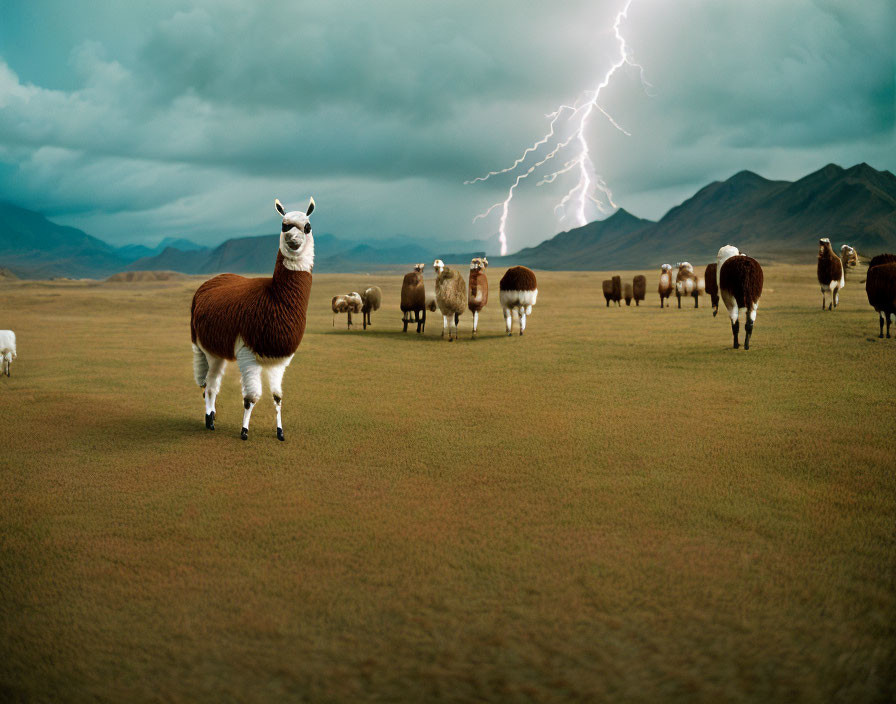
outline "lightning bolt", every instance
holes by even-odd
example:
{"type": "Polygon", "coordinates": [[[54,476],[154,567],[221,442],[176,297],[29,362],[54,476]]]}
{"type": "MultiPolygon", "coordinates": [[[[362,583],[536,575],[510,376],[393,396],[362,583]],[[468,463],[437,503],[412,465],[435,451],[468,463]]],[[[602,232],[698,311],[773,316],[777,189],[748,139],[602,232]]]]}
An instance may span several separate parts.
{"type": "Polygon", "coordinates": [[[468,185],[486,181],[492,177],[514,172],[525,164],[528,158],[554,139],[562,119],[564,139],[558,139],[552,149],[542,158],[517,175],[505,198],[474,217],[473,222],[487,217],[500,207],[499,238],[502,256],[507,254],[508,246],[506,226],[511,202],[520,183],[562,152],[572,152],[571,156],[556,170],[544,176],[536,185],[552,184],[560,175],[570,172],[578,172],[578,181],[561,199],[554,209],[562,221],[571,203],[578,225],[586,225],[586,204],[592,202],[604,214],[608,205],[616,208],[610,188],[596,172],[585,132],[594,111],[601,113],[612,126],[627,136],[632,136],[598,102],[602,91],[608,86],[615,73],[627,64],[638,69],[641,82],[646,89],[652,86],[645,80],[643,67],[634,62],[620,27],[626,17],[633,0],[628,0],[615,17],[613,29],[618,48],[617,57],[594,89],[583,94],[572,105],[562,104],[553,112],[546,115],[549,125],[547,133],[527,147],[510,166],[464,182],[468,185]]]}

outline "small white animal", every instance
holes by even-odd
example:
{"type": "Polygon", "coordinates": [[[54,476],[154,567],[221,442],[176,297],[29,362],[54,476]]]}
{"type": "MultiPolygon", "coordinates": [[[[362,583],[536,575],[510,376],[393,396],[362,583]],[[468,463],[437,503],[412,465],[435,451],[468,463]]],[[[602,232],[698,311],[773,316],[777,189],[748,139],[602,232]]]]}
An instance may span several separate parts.
{"type": "Polygon", "coordinates": [[[16,338],[14,332],[10,330],[0,330],[0,361],[2,361],[2,366],[0,366],[0,374],[5,374],[8,378],[10,375],[10,370],[11,362],[16,359],[16,338]]]}

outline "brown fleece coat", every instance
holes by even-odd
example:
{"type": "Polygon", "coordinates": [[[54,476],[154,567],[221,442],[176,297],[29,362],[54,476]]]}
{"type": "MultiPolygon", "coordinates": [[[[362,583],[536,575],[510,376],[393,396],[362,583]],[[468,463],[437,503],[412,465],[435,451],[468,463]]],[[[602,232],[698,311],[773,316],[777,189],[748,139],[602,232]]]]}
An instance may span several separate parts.
{"type": "Polygon", "coordinates": [[[470,311],[475,313],[480,311],[486,306],[488,299],[488,280],[485,272],[482,268],[478,270],[472,269],[469,275],[469,287],[468,306],[470,311]]]}
{"type": "Polygon", "coordinates": [[[753,303],[759,302],[762,291],[764,279],[762,268],[756,260],[746,255],[736,255],[726,260],[722,266],[719,278],[719,290],[729,293],[737,303],[738,308],[746,308],[751,311],[753,303]]]}
{"type": "Polygon", "coordinates": [[[618,303],[620,303],[622,296],[622,285],[620,276],[613,276],[611,280],[612,282],[613,300],[618,303]]]}
{"type": "Polygon", "coordinates": [[[633,297],[633,289],[632,284],[626,282],[623,286],[623,297],[625,301],[627,306],[630,305],[631,301],[633,297]]]}
{"type": "Polygon", "coordinates": [[[401,296],[400,307],[402,312],[422,311],[426,308],[425,291],[422,272],[413,271],[404,276],[401,292],[401,296]]]}
{"type": "Polygon", "coordinates": [[[633,280],[633,297],[636,302],[645,300],[646,294],[647,278],[642,275],[636,275],[633,280]]]}
{"type": "Polygon", "coordinates": [[[437,274],[435,285],[436,291],[436,302],[442,315],[460,315],[467,308],[466,291],[466,283],[463,277],[457,270],[447,267],[437,274]]]}
{"type": "Polygon", "coordinates": [[[889,315],[896,314],[896,255],[881,255],[892,257],[891,261],[887,262],[879,257],[874,258],[882,261],[869,267],[866,282],[866,292],[869,303],[875,310],[886,316],[888,324],[887,328],[889,333],[889,315]]]}
{"type": "Polygon", "coordinates": [[[233,274],[221,274],[202,284],[194,294],[191,311],[191,339],[205,350],[223,359],[235,361],[235,347],[238,336],[258,357],[281,358],[294,354],[303,338],[306,322],[306,314],[312,280],[312,273],[291,271],[283,265],[283,255],[278,251],[274,272],[271,278],[248,278],[233,274]]]}
{"type": "Polygon", "coordinates": [[[500,281],[499,287],[501,291],[531,291],[537,289],[537,282],[534,272],[529,268],[522,266],[515,266],[508,269],[503,276],[500,281]]]}
{"type": "Polygon", "coordinates": [[[607,306],[609,306],[609,302],[613,299],[613,284],[612,280],[602,280],[602,290],[607,306]]]}

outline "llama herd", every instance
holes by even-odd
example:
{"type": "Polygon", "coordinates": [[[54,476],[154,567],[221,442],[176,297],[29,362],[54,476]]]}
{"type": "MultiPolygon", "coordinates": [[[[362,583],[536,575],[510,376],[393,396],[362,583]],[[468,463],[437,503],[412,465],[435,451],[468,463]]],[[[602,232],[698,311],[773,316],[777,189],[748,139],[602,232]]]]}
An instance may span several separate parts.
{"type": "MultiPolygon", "coordinates": [[[[471,260],[468,285],[459,271],[446,266],[442,260],[436,259],[432,265],[435,273],[434,294],[428,294],[424,282],[425,263],[416,264],[413,271],[403,276],[400,300],[404,333],[411,323],[415,323],[417,333],[425,333],[426,313],[438,310],[443,318],[442,339],[447,334],[449,342],[457,339],[460,316],[468,309],[472,314],[472,339],[477,338],[479,315],[488,303],[489,287],[485,270],[488,266],[487,257],[476,257],[471,260]]],[[[501,280],[499,298],[505,322],[507,336],[511,335],[514,315],[519,321],[519,334],[524,335],[526,320],[537,300],[537,281],[533,271],[523,266],[516,266],[507,270],[501,280]]],[[[375,291],[375,304],[371,310],[376,310],[380,307],[382,292],[377,286],[361,294],[354,293],[337,296],[332,299],[333,314],[348,313],[348,330],[352,327],[351,314],[365,308],[368,294],[375,291]],[[346,303],[352,297],[358,298],[350,308],[346,303]]]]}
{"type": "MultiPolygon", "coordinates": [[[[284,441],[281,416],[283,377],[303,338],[312,279],[314,244],[310,218],[315,206],[313,197],[304,211],[286,211],[278,199],[274,205],[281,218],[281,234],[272,277],[248,278],[233,274],[220,274],[201,284],[193,296],[190,321],[194,377],[204,399],[206,429],[215,430],[216,402],[227,362],[236,361],[240,371],[243,406],[242,439],[247,440],[252,410],[262,396],[262,377],[266,377],[276,413],[276,436],[284,441]]],[[[675,273],[671,264],[661,266],[658,289],[661,309],[674,292],[681,308],[681,297],[693,297],[697,309],[700,295],[709,294],[714,317],[721,299],[729,313],[734,349],[739,347],[740,322],[744,321],[744,349],[749,349],[764,281],[762,266],[757,261],[727,244],[699,276],[689,262],[680,262],[675,273]]],[[[478,256],[471,261],[468,283],[459,271],[446,266],[441,259],[434,260],[435,295],[428,293],[424,284],[425,264],[418,264],[402,280],[400,300],[404,333],[413,319],[418,334],[425,331],[426,313],[440,310],[443,320],[442,338],[457,339],[459,318],[467,309],[473,314],[472,338],[478,334],[479,315],[488,303],[487,258],[478,256]]],[[[512,266],[505,273],[499,283],[499,299],[507,335],[511,335],[514,316],[519,320],[519,335],[523,335],[538,294],[536,274],[525,266],[512,266]]],[[[870,259],[865,284],[868,301],[879,315],[880,338],[890,338],[891,318],[896,317],[896,254],[881,254],[870,259]]],[[[831,311],[839,306],[839,293],[846,284],[846,272],[861,264],[857,251],[845,244],[837,256],[828,238],[819,239],[817,275],[822,294],[822,308],[831,311]]],[[[381,309],[383,292],[375,286],[333,297],[330,305],[334,316],[345,312],[350,330],[353,314],[361,313],[363,329],[372,324],[371,313],[381,309]]],[[[607,307],[613,302],[639,305],[646,297],[647,278],[640,274],[624,284],[619,275],[603,282],[602,288],[607,307]]],[[[12,330],[0,330],[0,374],[10,377],[11,362],[16,359],[16,336],[12,330]]]]}

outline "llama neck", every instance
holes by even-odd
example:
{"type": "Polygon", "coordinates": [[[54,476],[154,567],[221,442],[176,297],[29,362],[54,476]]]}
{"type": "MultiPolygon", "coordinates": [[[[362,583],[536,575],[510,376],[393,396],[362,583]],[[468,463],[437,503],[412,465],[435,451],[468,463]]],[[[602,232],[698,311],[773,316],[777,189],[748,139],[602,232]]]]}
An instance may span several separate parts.
{"type": "Polygon", "coordinates": [[[282,252],[278,251],[276,262],[272,278],[272,283],[276,288],[286,290],[303,286],[302,281],[311,275],[310,269],[300,269],[294,268],[294,263],[287,259],[282,252]]]}

